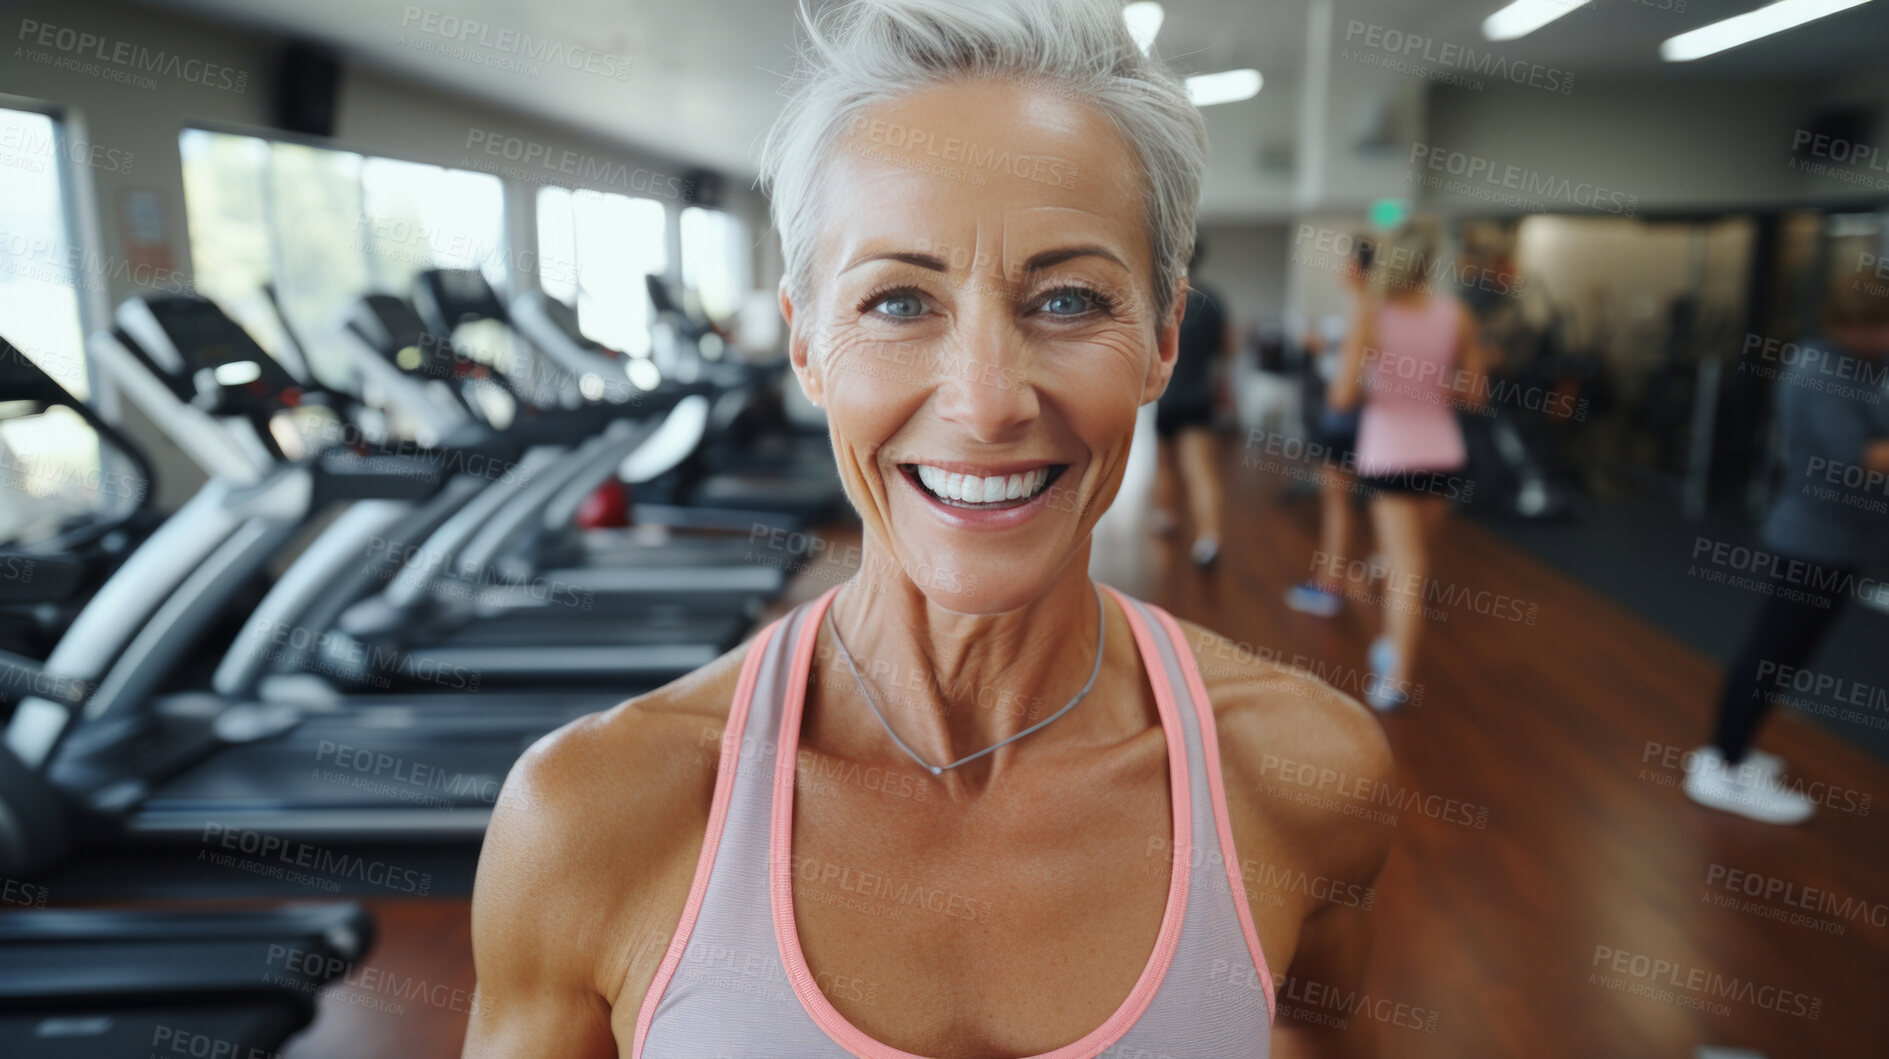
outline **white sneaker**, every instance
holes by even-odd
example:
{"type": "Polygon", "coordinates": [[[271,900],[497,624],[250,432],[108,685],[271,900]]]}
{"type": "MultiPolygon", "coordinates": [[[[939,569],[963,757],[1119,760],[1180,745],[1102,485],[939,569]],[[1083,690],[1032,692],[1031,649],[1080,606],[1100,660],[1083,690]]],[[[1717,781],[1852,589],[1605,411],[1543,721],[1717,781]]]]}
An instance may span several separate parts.
{"type": "Polygon", "coordinates": [[[1312,582],[1291,586],[1286,594],[1285,601],[1287,606],[1295,611],[1322,617],[1334,617],[1342,608],[1342,598],[1312,582]]]}
{"type": "Polygon", "coordinates": [[[1787,824],[1801,823],[1815,813],[1813,801],[1778,784],[1775,772],[1767,773],[1752,761],[1754,755],[1748,752],[1747,759],[1736,768],[1728,768],[1717,747],[1705,747],[1696,751],[1684,785],[1687,795],[1697,803],[1764,823],[1787,824]]]}
{"type": "Polygon", "coordinates": [[[1191,555],[1195,564],[1204,569],[1212,566],[1219,555],[1219,543],[1217,538],[1209,536],[1200,536],[1194,543],[1191,550],[1191,555]]]}
{"type": "Polygon", "coordinates": [[[1784,772],[1784,762],[1779,756],[1754,748],[1748,748],[1739,768],[1751,768],[1768,777],[1777,777],[1784,772]]]}
{"type": "Polygon", "coordinates": [[[1401,710],[1409,701],[1408,693],[1400,689],[1394,688],[1380,680],[1366,691],[1366,702],[1374,710],[1387,713],[1401,710]]]}

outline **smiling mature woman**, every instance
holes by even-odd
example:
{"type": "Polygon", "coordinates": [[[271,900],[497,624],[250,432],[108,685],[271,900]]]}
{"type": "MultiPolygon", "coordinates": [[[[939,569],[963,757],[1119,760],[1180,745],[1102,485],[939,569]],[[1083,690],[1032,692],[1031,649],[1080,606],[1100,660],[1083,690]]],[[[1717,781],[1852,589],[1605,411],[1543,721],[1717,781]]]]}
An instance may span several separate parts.
{"type": "Polygon", "coordinates": [[[1089,534],[1119,488],[1139,406],[1160,396],[1174,363],[1206,138],[1179,82],[1135,47],[1112,0],[857,0],[816,20],[790,104],[768,142],[763,165],[788,263],[780,297],[799,383],[828,414],[836,462],[865,527],[861,572],[697,674],[548,736],[514,769],[494,814],[474,895],[474,938],[480,987],[467,1055],[699,1057],[1220,1057],[1302,1054],[1375,1055],[1370,1019],[1324,1020],[1272,1026],[1279,980],[1342,992],[1362,984],[1374,883],[1389,846],[1387,829],[1336,804],[1391,782],[1391,760],[1375,721],[1354,701],[1088,579],[1089,534]]]}

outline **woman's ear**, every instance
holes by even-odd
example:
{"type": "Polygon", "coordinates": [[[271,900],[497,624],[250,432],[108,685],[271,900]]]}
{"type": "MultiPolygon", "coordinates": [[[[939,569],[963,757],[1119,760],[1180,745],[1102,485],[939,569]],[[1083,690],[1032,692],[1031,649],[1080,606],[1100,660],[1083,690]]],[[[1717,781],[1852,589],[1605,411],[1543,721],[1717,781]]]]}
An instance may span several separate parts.
{"type": "Polygon", "coordinates": [[[1158,399],[1164,392],[1177,360],[1179,331],[1186,309],[1189,286],[1186,278],[1182,277],[1178,282],[1169,312],[1157,325],[1156,357],[1150,362],[1140,402],[1144,404],[1158,399]]]}
{"type": "Polygon", "coordinates": [[[824,384],[823,375],[818,364],[814,362],[810,354],[810,347],[802,329],[795,326],[795,307],[784,279],[779,288],[779,305],[788,330],[790,365],[809,402],[818,407],[823,407],[824,384]]]}

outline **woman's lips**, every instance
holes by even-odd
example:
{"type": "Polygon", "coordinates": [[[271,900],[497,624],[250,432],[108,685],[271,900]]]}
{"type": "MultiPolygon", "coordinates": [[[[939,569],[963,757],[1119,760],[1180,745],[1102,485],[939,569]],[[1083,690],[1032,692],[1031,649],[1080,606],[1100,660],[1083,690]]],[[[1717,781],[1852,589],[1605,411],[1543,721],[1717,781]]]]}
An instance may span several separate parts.
{"type": "Polygon", "coordinates": [[[904,478],[936,508],[963,517],[986,513],[1009,512],[1037,505],[1069,465],[1044,463],[1015,468],[1009,467],[966,470],[953,470],[947,465],[931,463],[907,463],[898,466],[904,478]]]}

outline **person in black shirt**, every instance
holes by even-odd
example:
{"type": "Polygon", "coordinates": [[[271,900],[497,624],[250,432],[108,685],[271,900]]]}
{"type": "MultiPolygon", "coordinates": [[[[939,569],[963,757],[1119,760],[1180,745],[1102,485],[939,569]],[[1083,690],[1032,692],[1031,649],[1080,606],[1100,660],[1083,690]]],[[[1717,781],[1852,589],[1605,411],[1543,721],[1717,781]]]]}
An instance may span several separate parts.
{"type": "Polygon", "coordinates": [[[1853,273],[1834,277],[1824,307],[1823,334],[1810,337],[1774,376],[1773,391],[1783,449],[1781,489],[1762,530],[1760,550],[1770,554],[1771,566],[1760,616],[1726,673],[1712,743],[1688,756],[1685,791],[1695,802],[1765,823],[1797,824],[1813,816],[1817,799],[1777,756],[1752,746],[1755,736],[1776,701],[1790,701],[1797,676],[1811,677],[1810,663],[1852,598],[1883,592],[1883,583],[1866,572],[1875,545],[1889,538],[1889,300],[1871,280],[1853,273]]]}
{"type": "Polygon", "coordinates": [[[1219,297],[1192,277],[1204,254],[1204,244],[1197,238],[1189,266],[1189,291],[1179,335],[1177,360],[1167,387],[1156,407],[1156,429],[1159,440],[1158,518],[1171,527],[1173,484],[1178,480],[1186,494],[1195,536],[1191,557],[1202,567],[1210,566],[1218,557],[1222,501],[1212,424],[1217,364],[1233,350],[1231,326],[1219,297]]]}

